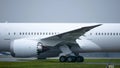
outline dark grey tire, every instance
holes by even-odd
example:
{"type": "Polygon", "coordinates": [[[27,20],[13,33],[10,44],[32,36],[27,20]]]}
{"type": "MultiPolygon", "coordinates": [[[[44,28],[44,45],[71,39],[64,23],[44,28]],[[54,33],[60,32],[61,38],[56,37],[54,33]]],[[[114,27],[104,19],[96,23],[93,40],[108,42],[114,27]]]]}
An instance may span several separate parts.
{"type": "Polygon", "coordinates": [[[76,60],[78,62],[84,62],[84,57],[82,56],[78,56],[76,60]]]}
{"type": "Polygon", "coordinates": [[[75,62],[76,61],[76,57],[74,56],[68,56],[67,58],[67,62],[75,62]]]}
{"type": "Polygon", "coordinates": [[[65,56],[60,56],[59,61],[62,62],[66,62],[67,61],[67,57],[65,56]]]}

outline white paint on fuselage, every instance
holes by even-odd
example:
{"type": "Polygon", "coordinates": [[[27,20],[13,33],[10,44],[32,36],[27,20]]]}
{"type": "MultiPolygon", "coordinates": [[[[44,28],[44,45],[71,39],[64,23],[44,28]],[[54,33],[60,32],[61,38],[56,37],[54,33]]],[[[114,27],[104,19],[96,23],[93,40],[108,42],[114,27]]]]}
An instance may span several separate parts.
{"type": "MultiPolygon", "coordinates": [[[[111,52],[116,51],[120,51],[120,24],[102,24],[104,25],[95,28],[86,33],[85,35],[87,39],[95,43],[95,45],[96,43],[98,47],[102,49],[99,51],[110,51],[111,52]],[[92,33],[92,35],[89,34],[92,33]],[[97,36],[96,34],[97,32],[97,36]]],[[[89,47],[93,46],[91,45],[89,46],[87,47],[89,47]]]]}
{"type": "MultiPolygon", "coordinates": [[[[43,35],[21,35],[18,33],[22,32],[20,33],[24,33],[28,32],[27,33],[31,32],[35,33],[39,32],[46,33],[52,33],[56,32],[58,34],[66,32],[80,28],[84,27],[91,26],[99,24],[100,23],[91,23],[93,24],[87,23],[82,24],[84,23],[0,23],[0,51],[9,51],[10,49],[10,44],[11,40],[13,40],[21,38],[25,38],[38,39],[45,38],[53,35],[45,35],[47,34],[43,35]],[[14,36],[14,32],[16,33],[14,36]],[[10,33],[10,35],[7,34],[10,33]]],[[[93,47],[93,44],[88,46],[84,45],[85,46],[81,46],[78,39],[78,42],[80,46],[80,48],[84,51],[120,51],[120,47],[119,43],[120,45],[119,39],[120,41],[120,35],[96,35],[96,33],[120,33],[120,24],[113,24],[105,23],[107,24],[102,24],[102,25],[95,28],[89,31],[85,34],[85,38],[82,39],[92,41],[88,43],[94,42],[92,43],[96,44],[94,48],[90,48],[93,47]],[[92,33],[92,35],[89,34],[92,33]]]]}

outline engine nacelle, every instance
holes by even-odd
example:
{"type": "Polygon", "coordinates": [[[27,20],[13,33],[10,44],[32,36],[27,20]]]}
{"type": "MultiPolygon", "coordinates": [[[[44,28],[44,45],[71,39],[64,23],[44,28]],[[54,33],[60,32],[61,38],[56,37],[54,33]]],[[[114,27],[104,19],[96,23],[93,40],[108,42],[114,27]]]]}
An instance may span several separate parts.
{"type": "Polygon", "coordinates": [[[14,57],[22,57],[20,58],[24,57],[22,58],[27,57],[37,57],[37,55],[38,55],[42,52],[46,51],[47,48],[44,46],[43,45],[43,44],[39,42],[34,40],[22,39],[18,39],[13,41],[12,40],[10,47],[11,51],[11,55],[14,57]]]}

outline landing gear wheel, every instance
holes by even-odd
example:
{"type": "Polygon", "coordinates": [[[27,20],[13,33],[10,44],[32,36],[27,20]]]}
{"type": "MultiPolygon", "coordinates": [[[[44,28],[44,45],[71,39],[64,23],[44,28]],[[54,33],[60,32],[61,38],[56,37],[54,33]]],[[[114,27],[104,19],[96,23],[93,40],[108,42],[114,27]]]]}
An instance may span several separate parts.
{"type": "Polygon", "coordinates": [[[76,60],[78,62],[84,62],[84,57],[80,56],[78,56],[76,60]]]}
{"type": "Polygon", "coordinates": [[[76,61],[76,57],[74,56],[68,56],[67,58],[67,62],[75,62],[76,61]]]}
{"type": "Polygon", "coordinates": [[[65,56],[61,56],[59,59],[60,62],[66,62],[67,61],[67,57],[65,56]]]}

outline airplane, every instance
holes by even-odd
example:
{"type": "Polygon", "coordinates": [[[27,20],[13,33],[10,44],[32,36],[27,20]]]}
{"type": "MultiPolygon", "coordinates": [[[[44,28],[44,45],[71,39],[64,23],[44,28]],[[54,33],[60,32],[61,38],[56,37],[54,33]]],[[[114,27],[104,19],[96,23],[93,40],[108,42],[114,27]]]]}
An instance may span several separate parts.
{"type": "Polygon", "coordinates": [[[118,23],[0,23],[0,51],[1,53],[8,52],[14,57],[23,58],[35,57],[39,59],[45,59],[49,57],[54,57],[59,56],[59,61],[62,62],[84,62],[84,57],[80,55],[80,53],[93,52],[119,52],[120,50],[120,24],[118,23]]]}

